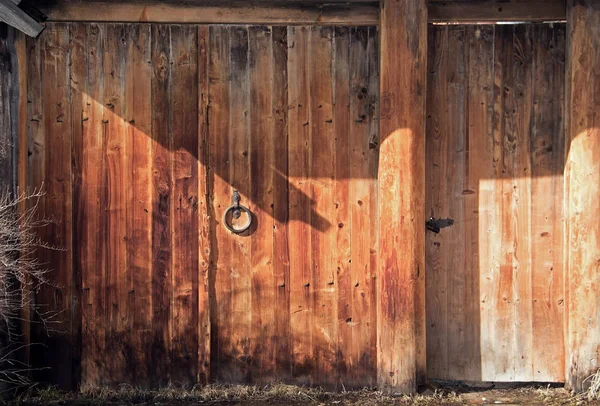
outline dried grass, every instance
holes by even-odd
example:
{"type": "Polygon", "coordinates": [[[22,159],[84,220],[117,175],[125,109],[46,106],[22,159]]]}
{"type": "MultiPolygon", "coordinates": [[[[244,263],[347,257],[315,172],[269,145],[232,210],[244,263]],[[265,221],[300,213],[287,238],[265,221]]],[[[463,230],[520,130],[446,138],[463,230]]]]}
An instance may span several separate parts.
{"type": "Polygon", "coordinates": [[[584,382],[584,384],[589,382],[589,386],[584,394],[585,398],[590,401],[600,400],[600,369],[587,378],[584,382]]]}

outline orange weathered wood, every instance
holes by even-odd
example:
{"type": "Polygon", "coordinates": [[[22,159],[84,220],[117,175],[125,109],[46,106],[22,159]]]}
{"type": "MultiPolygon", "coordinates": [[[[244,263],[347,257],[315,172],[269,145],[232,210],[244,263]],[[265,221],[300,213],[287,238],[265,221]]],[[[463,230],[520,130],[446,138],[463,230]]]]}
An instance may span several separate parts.
{"type": "Polygon", "coordinates": [[[562,364],[546,359],[563,353],[562,325],[563,273],[560,229],[562,208],[562,160],[562,81],[561,54],[565,48],[561,25],[510,26],[432,27],[429,71],[427,141],[427,216],[453,219],[455,224],[436,235],[428,233],[427,267],[428,351],[429,377],[441,379],[563,381],[562,364]]]}
{"type": "Polygon", "coordinates": [[[127,235],[127,213],[128,209],[127,190],[131,182],[130,171],[126,170],[130,152],[128,137],[123,136],[125,123],[121,117],[126,116],[124,75],[126,67],[125,63],[126,51],[125,26],[120,24],[110,24],[106,28],[103,47],[104,51],[104,91],[103,98],[99,100],[104,106],[103,115],[105,167],[105,180],[106,205],[103,210],[106,221],[106,253],[107,311],[106,351],[115,354],[106,361],[111,375],[116,381],[124,381],[125,357],[128,346],[127,339],[129,296],[128,292],[127,235]]]}
{"type": "Polygon", "coordinates": [[[419,340],[424,340],[425,309],[418,309],[424,296],[425,256],[424,204],[425,198],[425,108],[427,29],[427,6],[425,1],[398,0],[381,2],[380,27],[380,48],[387,51],[380,53],[381,72],[380,149],[378,183],[379,188],[378,271],[377,279],[378,295],[377,313],[378,317],[377,350],[378,386],[391,391],[416,392],[418,381],[426,373],[418,360],[417,349],[419,340]]]}
{"type": "Polygon", "coordinates": [[[199,272],[197,259],[199,246],[198,225],[198,90],[198,31],[196,27],[188,26],[171,26],[171,37],[170,50],[172,59],[171,78],[171,98],[170,102],[172,142],[170,149],[172,160],[173,205],[171,209],[172,260],[173,284],[171,362],[178,367],[172,369],[171,380],[178,382],[196,382],[198,362],[198,294],[199,272]]]}
{"type": "Polygon", "coordinates": [[[170,112],[171,94],[170,90],[172,61],[170,48],[171,40],[170,25],[153,25],[151,30],[152,44],[151,52],[152,70],[151,96],[152,104],[151,132],[152,144],[151,148],[152,170],[152,247],[152,351],[149,372],[152,386],[164,386],[169,382],[171,374],[171,342],[172,320],[171,315],[172,293],[172,254],[171,213],[170,208],[173,203],[172,176],[172,156],[171,152],[172,140],[172,132],[170,112]]]}
{"type": "Polygon", "coordinates": [[[210,262],[212,253],[210,220],[209,179],[208,165],[209,161],[208,117],[209,99],[209,26],[198,26],[198,35],[198,110],[198,208],[197,213],[198,217],[199,253],[198,308],[198,359],[197,382],[201,384],[208,383],[210,379],[211,345],[210,314],[210,262]]]}
{"type": "Polygon", "coordinates": [[[127,381],[142,387],[149,387],[149,369],[152,356],[152,340],[148,333],[152,328],[152,181],[152,126],[151,77],[152,73],[151,58],[151,29],[149,25],[141,24],[127,28],[128,41],[127,60],[125,79],[125,99],[127,114],[124,118],[127,122],[126,135],[129,139],[131,150],[127,167],[131,168],[132,184],[128,189],[127,236],[128,265],[131,275],[129,279],[130,313],[130,332],[131,352],[127,364],[128,376],[127,381]]]}
{"type": "Polygon", "coordinates": [[[315,371],[313,378],[323,385],[334,388],[336,379],[337,305],[335,298],[336,272],[334,272],[333,255],[335,244],[336,231],[332,223],[334,208],[335,158],[333,124],[333,27],[310,27],[309,46],[310,52],[308,56],[310,67],[308,98],[310,107],[308,128],[311,133],[309,143],[310,195],[313,201],[313,214],[310,221],[313,280],[312,284],[313,296],[313,340],[315,371]]]}
{"type": "MultiPolygon", "coordinates": [[[[461,40],[464,36],[464,27],[456,27],[449,33],[451,26],[430,27],[428,34],[428,62],[426,142],[426,204],[425,209],[427,217],[448,218],[456,199],[447,198],[450,185],[463,186],[452,178],[449,183],[444,180],[451,175],[447,147],[456,144],[458,136],[462,136],[461,128],[462,120],[450,120],[448,116],[457,117],[464,107],[464,69],[456,70],[457,61],[464,59],[464,51],[461,40]],[[454,73],[452,87],[445,86],[450,76],[450,72],[454,73]],[[454,41],[453,54],[449,54],[451,37],[454,41]],[[456,101],[446,108],[449,96],[456,101]]],[[[449,367],[448,362],[449,355],[446,344],[448,333],[448,282],[449,276],[446,271],[449,263],[448,253],[453,252],[455,256],[461,258],[458,250],[452,250],[452,241],[446,241],[445,234],[426,233],[426,266],[427,302],[426,306],[427,326],[426,344],[428,357],[427,368],[428,376],[447,376],[449,367]]]]}
{"type": "MultiPolygon", "coordinates": [[[[250,103],[249,50],[249,35],[247,26],[231,26],[230,31],[229,56],[230,60],[229,71],[230,82],[229,117],[229,147],[226,151],[228,159],[227,164],[229,189],[225,197],[229,199],[228,204],[218,213],[219,217],[231,202],[231,196],[236,188],[239,192],[242,204],[251,202],[254,186],[251,182],[250,172],[251,154],[251,141],[249,109],[250,103]]],[[[232,324],[231,337],[231,352],[227,355],[232,359],[228,368],[231,381],[238,382],[250,380],[251,362],[252,300],[251,240],[242,235],[233,234],[227,231],[224,237],[229,244],[229,253],[218,254],[226,268],[230,279],[232,307],[229,316],[232,324]]]]}
{"type": "Polygon", "coordinates": [[[272,112],[271,135],[274,144],[273,192],[273,267],[276,310],[275,315],[275,328],[274,332],[275,342],[276,375],[282,380],[290,380],[292,359],[291,354],[290,315],[290,249],[289,216],[288,205],[289,201],[288,152],[288,85],[287,64],[288,54],[287,27],[272,27],[272,55],[273,59],[271,89],[272,93],[271,106],[272,112]]]}
{"type": "MultiPolygon", "coordinates": [[[[493,340],[494,330],[485,330],[481,325],[484,318],[481,314],[484,299],[480,293],[482,281],[480,272],[485,274],[486,270],[493,266],[490,260],[500,239],[488,239],[484,238],[491,228],[489,211],[499,204],[493,200],[493,193],[481,178],[488,178],[492,172],[493,137],[492,124],[494,57],[494,26],[468,26],[464,32],[464,43],[460,47],[466,51],[461,62],[466,72],[463,91],[464,119],[457,118],[461,123],[463,148],[458,157],[463,166],[455,175],[461,185],[454,185],[454,195],[461,198],[460,207],[462,212],[457,219],[457,232],[463,232],[464,239],[454,238],[462,243],[455,249],[461,251],[462,263],[449,269],[449,329],[449,373],[469,379],[478,380],[482,375],[482,367],[481,360],[485,354],[493,354],[501,344],[493,340]],[[481,349],[483,345],[489,343],[492,348],[481,349]],[[460,307],[455,309],[454,304],[460,307]]],[[[449,50],[451,56],[454,50],[449,50]]]]}
{"type": "MultiPolygon", "coordinates": [[[[74,242],[79,240],[81,233],[81,220],[83,216],[81,201],[82,192],[83,142],[83,129],[84,107],[87,98],[86,93],[87,57],[85,53],[86,47],[86,27],[82,24],[73,24],[69,26],[70,42],[70,103],[72,120],[71,125],[72,185],[73,208],[71,224],[74,242]]],[[[73,368],[72,387],[76,387],[81,378],[82,324],[82,307],[81,303],[82,283],[82,266],[79,247],[73,242],[72,246],[73,270],[73,295],[76,300],[73,307],[72,323],[73,333],[73,368]]]]}
{"type": "Polygon", "coordinates": [[[309,84],[310,68],[309,57],[311,50],[309,43],[310,30],[305,27],[288,27],[288,44],[294,44],[293,48],[288,45],[288,127],[289,209],[289,222],[288,226],[290,273],[290,324],[292,367],[292,377],[297,383],[312,384],[315,370],[313,355],[313,304],[311,298],[314,290],[313,271],[311,266],[312,258],[312,251],[306,248],[311,246],[311,218],[313,214],[310,187],[310,155],[311,133],[309,129],[310,106],[309,95],[309,84]]]}
{"type": "MultiPolygon", "coordinates": [[[[350,209],[352,231],[350,238],[351,254],[349,267],[350,273],[352,308],[351,319],[345,321],[352,326],[352,338],[353,348],[350,360],[353,360],[354,386],[364,385],[365,380],[371,379],[370,386],[375,384],[377,355],[372,351],[371,345],[376,337],[372,334],[376,324],[375,315],[375,285],[373,277],[376,271],[373,267],[372,259],[376,236],[374,232],[377,200],[376,177],[377,141],[373,133],[373,126],[376,121],[376,94],[379,85],[377,81],[373,82],[372,78],[377,76],[376,33],[368,27],[350,28],[350,46],[349,55],[350,75],[349,80],[350,106],[349,129],[348,136],[350,145],[349,158],[349,194],[347,203],[350,209]]],[[[345,134],[336,134],[339,139],[345,134]]]]}
{"type": "Polygon", "coordinates": [[[600,231],[597,214],[600,210],[600,201],[598,197],[600,190],[600,106],[598,102],[600,87],[600,5],[596,0],[568,0],[567,5],[567,38],[566,115],[568,119],[566,127],[565,198],[566,232],[565,236],[567,308],[566,365],[566,383],[569,388],[579,391],[584,390],[592,382],[584,380],[589,376],[597,372],[600,367],[600,305],[598,261],[599,244],[597,236],[600,231]]]}
{"type": "Polygon", "coordinates": [[[564,25],[556,25],[549,27],[538,25],[533,28],[533,98],[531,144],[531,204],[533,208],[531,221],[532,314],[534,343],[532,355],[533,377],[535,381],[564,381],[565,363],[556,361],[564,358],[564,281],[562,209],[563,203],[563,181],[560,175],[564,153],[564,87],[565,29],[564,25]]]}
{"type": "Polygon", "coordinates": [[[38,325],[35,341],[43,343],[47,346],[31,353],[36,366],[46,365],[52,368],[39,371],[39,375],[45,380],[66,388],[71,388],[72,370],[71,324],[72,310],[72,252],[71,247],[72,231],[71,134],[71,119],[69,79],[69,27],[65,24],[58,24],[50,28],[41,41],[40,68],[41,72],[41,102],[43,136],[41,156],[44,162],[40,180],[44,183],[45,194],[39,213],[43,218],[52,218],[52,222],[46,225],[40,236],[43,241],[59,248],[59,250],[50,250],[42,249],[42,262],[52,264],[53,276],[56,286],[44,286],[36,296],[36,303],[40,303],[39,314],[47,320],[51,316],[55,323],[38,325]],[[52,329],[54,335],[48,336],[48,328],[52,329]],[[52,373],[60,368],[61,373],[52,373]]]}
{"type": "MultiPolygon", "coordinates": [[[[68,167],[72,174],[73,213],[65,224],[73,229],[73,289],[81,275],[81,317],[74,312],[70,320],[75,332],[81,319],[81,382],[99,385],[129,384],[154,388],[175,381],[187,384],[209,381],[266,382],[283,379],[297,383],[345,387],[372,385],[376,374],[376,329],[374,275],[376,252],[376,206],[378,68],[376,30],[369,28],[210,27],[143,25],[50,24],[39,48],[28,49],[27,91],[34,100],[27,109],[33,148],[27,175],[41,181],[54,163],[45,157],[46,133],[54,131],[52,120],[39,120],[44,109],[66,108],[72,116],[68,167]],[[255,226],[246,234],[234,235],[221,226],[223,211],[230,205],[233,187],[241,191],[242,201],[254,211],[255,226]],[[51,66],[53,75],[67,78],[69,100],[55,107],[53,98],[35,96],[51,66]],[[54,48],[45,45],[64,35],[68,58],[54,68],[54,48]],[[340,285],[339,263],[346,267],[344,292],[340,285]],[[359,228],[349,227],[354,215],[359,228]]],[[[66,190],[51,196],[65,208],[71,201],[66,190]]],[[[77,341],[69,364],[77,375],[77,341]]]]}
{"type": "Polygon", "coordinates": [[[104,207],[106,198],[104,190],[105,181],[103,145],[104,134],[102,121],[104,107],[101,102],[103,95],[103,44],[106,31],[104,26],[93,24],[86,26],[86,69],[85,96],[82,115],[81,166],[81,195],[77,214],[83,219],[74,227],[80,227],[78,234],[78,245],[75,250],[78,254],[81,266],[82,306],[82,381],[92,384],[104,384],[107,380],[104,354],[106,347],[104,332],[107,326],[105,317],[106,307],[106,292],[105,269],[106,264],[104,207]]]}
{"type": "Polygon", "coordinates": [[[222,223],[222,213],[231,203],[231,190],[228,184],[229,176],[229,152],[230,144],[229,129],[230,79],[229,75],[230,27],[211,26],[209,34],[209,60],[208,77],[210,78],[208,128],[209,155],[208,160],[209,173],[208,180],[211,206],[211,250],[209,283],[213,285],[214,297],[210,300],[211,334],[211,378],[226,381],[232,378],[227,371],[229,367],[233,326],[230,317],[232,311],[231,273],[228,263],[224,264],[230,254],[230,248],[228,232],[222,223]]]}
{"type": "Polygon", "coordinates": [[[357,363],[354,355],[352,338],[353,326],[352,322],[353,318],[351,270],[351,228],[350,187],[351,183],[350,174],[350,86],[350,63],[349,56],[350,50],[349,29],[345,27],[337,27],[334,32],[334,56],[335,60],[334,83],[334,105],[335,161],[335,183],[334,188],[335,218],[334,227],[337,227],[336,240],[337,247],[334,258],[337,282],[336,287],[338,337],[337,338],[338,384],[351,389],[355,384],[355,376],[357,363]]]}
{"type": "Polygon", "coordinates": [[[272,133],[273,117],[272,103],[273,91],[271,83],[276,74],[273,70],[272,49],[273,45],[272,28],[256,26],[248,29],[250,97],[249,103],[250,129],[250,179],[251,187],[249,205],[252,212],[259,221],[255,224],[251,241],[251,260],[249,264],[252,276],[250,292],[252,296],[252,331],[249,337],[252,361],[249,371],[254,380],[269,382],[275,374],[275,347],[271,340],[274,335],[276,309],[273,305],[276,291],[273,269],[273,224],[274,193],[273,184],[275,171],[273,170],[276,134],[272,133]]]}

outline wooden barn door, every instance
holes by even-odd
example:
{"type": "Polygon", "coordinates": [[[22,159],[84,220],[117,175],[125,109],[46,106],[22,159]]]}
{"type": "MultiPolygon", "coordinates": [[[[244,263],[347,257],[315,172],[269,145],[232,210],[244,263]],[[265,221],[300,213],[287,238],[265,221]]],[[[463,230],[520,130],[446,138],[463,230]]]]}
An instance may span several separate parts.
{"type": "Polygon", "coordinates": [[[436,233],[427,233],[427,362],[429,378],[484,381],[564,381],[564,267],[562,242],[564,138],[563,125],[565,27],[561,24],[522,25],[430,26],[427,112],[426,215],[443,219],[452,218],[455,224],[436,233]]]}
{"type": "Polygon", "coordinates": [[[374,27],[314,27],[212,26],[209,37],[207,143],[208,185],[211,239],[210,269],[211,377],[226,382],[266,382],[282,380],[333,387],[361,387],[374,385],[376,381],[376,340],[375,273],[378,131],[377,115],[379,89],[377,31],[374,27]],[[248,231],[236,235],[225,228],[224,211],[231,205],[234,189],[240,194],[240,203],[251,211],[253,222],[248,231]]]}

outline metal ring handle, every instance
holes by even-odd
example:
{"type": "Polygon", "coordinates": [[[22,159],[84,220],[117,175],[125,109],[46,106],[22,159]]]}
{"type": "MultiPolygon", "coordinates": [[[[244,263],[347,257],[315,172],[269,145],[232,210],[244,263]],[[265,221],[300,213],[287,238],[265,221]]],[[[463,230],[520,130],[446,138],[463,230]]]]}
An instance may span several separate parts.
{"type": "Polygon", "coordinates": [[[244,232],[249,229],[252,223],[252,214],[249,209],[242,205],[235,204],[228,207],[225,212],[223,216],[223,223],[227,229],[231,232],[236,234],[240,234],[244,232]],[[248,218],[247,222],[240,228],[235,228],[228,222],[227,218],[229,211],[232,211],[232,218],[239,218],[241,212],[245,212],[248,218]],[[236,217],[236,211],[240,214],[236,217]]]}

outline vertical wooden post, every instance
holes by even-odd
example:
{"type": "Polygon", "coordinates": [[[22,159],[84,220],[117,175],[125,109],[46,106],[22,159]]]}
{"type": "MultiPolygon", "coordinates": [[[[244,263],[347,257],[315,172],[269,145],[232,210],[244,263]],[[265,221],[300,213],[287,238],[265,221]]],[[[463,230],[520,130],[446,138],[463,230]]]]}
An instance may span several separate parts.
{"type": "Polygon", "coordinates": [[[427,8],[425,0],[381,0],[380,7],[380,62],[381,105],[380,112],[380,158],[378,179],[379,193],[379,225],[378,292],[377,311],[378,319],[377,342],[378,384],[380,388],[394,392],[415,392],[418,384],[425,376],[425,348],[424,249],[425,228],[424,221],[425,180],[424,173],[425,147],[425,110],[426,82],[427,8]]]}
{"type": "Polygon", "coordinates": [[[567,104],[566,108],[567,122],[566,130],[567,154],[565,169],[566,266],[567,274],[566,290],[567,316],[567,348],[566,383],[569,388],[579,391],[586,389],[585,379],[600,368],[600,224],[597,215],[600,210],[600,16],[600,3],[596,0],[567,0],[567,77],[566,90],[567,104]]]}

